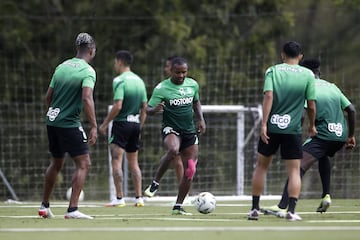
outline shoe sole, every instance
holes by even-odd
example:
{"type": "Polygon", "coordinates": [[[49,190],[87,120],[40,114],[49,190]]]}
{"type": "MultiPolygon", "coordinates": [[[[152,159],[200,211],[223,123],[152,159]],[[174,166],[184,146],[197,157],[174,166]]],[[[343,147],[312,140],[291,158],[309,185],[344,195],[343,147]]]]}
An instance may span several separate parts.
{"type": "Polygon", "coordinates": [[[326,212],[328,208],[329,208],[331,203],[329,202],[325,202],[321,204],[321,207],[320,205],[316,211],[317,212],[321,213],[326,212]]]}
{"type": "Polygon", "coordinates": [[[260,212],[264,214],[265,215],[271,215],[275,216],[279,218],[284,218],[286,214],[287,213],[283,213],[279,211],[274,211],[267,209],[260,209],[260,212]]]}

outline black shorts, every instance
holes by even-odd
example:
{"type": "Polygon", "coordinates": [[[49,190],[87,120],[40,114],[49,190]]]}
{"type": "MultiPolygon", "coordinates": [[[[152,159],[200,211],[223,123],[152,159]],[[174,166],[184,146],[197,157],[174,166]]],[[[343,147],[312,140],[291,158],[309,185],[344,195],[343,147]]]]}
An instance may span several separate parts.
{"type": "Polygon", "coordinates": [[[265,156],[270,156],[276,153],[280,145],[280,150],[281,158],[284,159],[301,159],[302,157],[302,138],[300,134],[286,134],[268,133],[269,138],[269,144],[265,144],[260,137],[258,144],[258,151],[259,153],[264,155],[265,156]]]}
{"type": "Polygon", "coordinates": [[[49,144],[49,150],[54,158],[64,158],[66,151],[72,158],[77,156],[89,153],[89,149],[87,136],[82,127],[68,128],[63,128],[51,126],[47,125],[47,132],[49,144]]]}
{"type": "Polygon", "coordinates": [[[324,157],[333,157],[335,153],[341,149],[344,146],[345,142],[324,140],[316,137],[311,138],[307,139],[303,145],[303,151],[304,151],[310,154],[316,158],[316,159],[320,159],[324,157]]]}
{"type": "Polygon", "coordinates": [[[109,141],[110,144],[115,144],[120,147],[124,149],[125,149],[126,152],[134,152],[138,151],[140,144],[139,145],[140,139],[139,141],[140,133],[140,124],[138,123],[132,122],[118,121],[114,121],[113,124],[111,132],[111,137],[109,141]]]}
{"type": "Polygon", "coordinates": [[[180,138],[180,145],[179,152],[188,147],[194,145],[198,145],[199,142],[197,134],[193,133],[183,133],[176,131],[172,128],[170,127],[166,127],[162,129],[162,133],[163,139],[168,135],[170,134],[174,134],[180,138]]]}

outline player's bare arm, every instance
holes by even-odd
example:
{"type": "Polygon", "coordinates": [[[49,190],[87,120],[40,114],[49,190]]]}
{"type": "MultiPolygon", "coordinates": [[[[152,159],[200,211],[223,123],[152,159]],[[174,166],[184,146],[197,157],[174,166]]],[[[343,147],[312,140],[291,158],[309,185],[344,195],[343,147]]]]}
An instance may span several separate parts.
{"type": "Polygon", "coordinates": [[[106,131],[110,122],[116,117],[122,108],[122,105],[123,101],[121,100],[116,100],[113,105],[110,111],[106,117],[101,125],[100,124],[99,130],[101,134],[106,135],[106,131]]]}
{"type": "Polygon", "coordinates": [[[272,107],[273,99],[273,92],[271,91],[267,91],[264,93],[263,102],[263,117],[261,127],[261,138],[264,143],[268,144],[269,136],[268,138],[267,131],[267,123],[270,113],[272,107]]]}
{"type": "Polygon", "coordinates": [[[146,120],[147,112],[146,114],[147,104],[148,103],[144,102],[143,101],[142,106],[140,110],[140,128],[142,129],[143,126],[146,120]]]}
{"type": "Polygon", "coordinates": [[[92,88],[86,87],[84,87],[82,91],[82,100],[84,107],[84,111],[87,117],[90,124],[89,141],[88,140],[89,145],[94,145],[97,139],[97,124],[95,114],[95,110],[93,96],[93,92],[92,88]]]}
{"type": "Polygon", "coordinates": [[[159,112],[163,112],[164,110],[165,104],[166,103],[162,102],[158,104],[154,107],[148,105],[146,109],[146,113],[151,116],[152,115],[153,115],[159,112]]]}
{"type": "Polygon", "coordinates": [[[349,106],[344,109],[347,113],[348,129],[348,137],[346,141],[345,148],[348,149],[352,149],[356,146],[356,142],[354,134],[355,132],[355,119],[356,113],[355,108],[353,104],[350,104],[349,106]]]}
{"type": "Polygon", "coordinates": [[[200,101],[195,101],[193,105],[193,109],[196,117],[198,120],[198,133],[201,135],[205,133],[206,131],[206,124],[204,119],[202,110],[200,101]]]}
{"type": "Polygon", "coordinates": [[[46,94],[45,99],[46,105],[48,109],[50,107],[53,96],[54,90],[53,88],[49,87],[46,94]]]}
{"type": "Polygon", "coordinates": [[[316,109],[316,105],[315,100],[307,100],[307,106],[308,104],[307,113],[309,120],[308,133],[309,137],[315,136],[317,133],[317,131],[315,125],[316,109]]]}

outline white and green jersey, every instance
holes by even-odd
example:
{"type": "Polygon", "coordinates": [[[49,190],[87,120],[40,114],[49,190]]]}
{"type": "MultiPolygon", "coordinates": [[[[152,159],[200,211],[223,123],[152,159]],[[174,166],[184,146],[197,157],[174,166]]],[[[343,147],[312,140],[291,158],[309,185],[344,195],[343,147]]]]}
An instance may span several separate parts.
{"type": "Polygon", "coordinates": [[[139,113],[143,103],[147,103],[147,97],[145,85],[142,79],[137,75],[130,71],[128,71],[123,73],[117,77],[113,81],[113,88],[114,100],[121,100],[123,101],[121,110],[120,110],[119,114],[115,117],[114,121],[120,121],[133,122],[140,123],[139,113]]]}
{"type": "Polygon", "coordinates": [[[176,131],[180,133],[196,133],[195,125],[194,122],[193,103],[199,101],[199,87],[198,83],[194,80],[190,78],[185,78],[184,82],[180,85],[175,84],[171,82],[170,78],[164,80],[155,87],[152,95],[148,103],[148,105],[152,107],[156,107],[159,103],[164,102],[165,104],[163,115],[162,127],[172,127],[176,131]]]}
{"type": "Polygon", "coordinates": [[[316,120],[315,122],[318,133],[316,136],[317,137],[324,140],[335,141],[340,141],[345,142],[348,135],[348,129],[345,118],[342,110],[349,106],[351,103],[336,85],[321,79],[315,79],[316,99],[316,120]]]}
{"type": "Polygon", "coordinates": [[[315,100],[314,75],[309,69],[298,65],[291,65],[284,63],[270,67],[265,74],[264,94],[267,91],[273,91],[273,102],[267,126],[270,133],[295,134],[301,134],[301,118],[303,110],[303,104],[305,100],[315,100]]]}
{"type": "Polygon", "coordinates": [[[96,75],[95,71],[85,60],[77,58],[73,58],[68,60],[67,60],[57,66],[50,83],[49,87],[54,89],[51,103],[46,116],[46,121],[47,125],[66,128],[77,127],[81,126],[80,118],[80,114],[83,108],[82,99],[82,88],[87,87],[94,88],[96,80],[96,75]]]}

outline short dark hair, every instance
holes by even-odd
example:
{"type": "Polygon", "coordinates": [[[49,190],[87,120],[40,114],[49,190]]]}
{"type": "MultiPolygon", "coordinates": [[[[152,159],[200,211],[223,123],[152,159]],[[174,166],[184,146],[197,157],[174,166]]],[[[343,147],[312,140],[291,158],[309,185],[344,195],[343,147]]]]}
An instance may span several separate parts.
{"type": "Polygon", "coordinates": [[[173,55],[168,57],[167,56],[166,61],[170,61],[170,62],[174,59],[178,57],[177,55],[173,55]]]}
{"type": "Polygon", "coordinates": [[[132,64],[134,58],[133,57],[132,53],[130,51],[126,50],[120,50],[116,52],[115,56],[117,60],[122,60],[124,64],[124,65],[129,66],[132,64]]]}
{"type": "Polygon", "coordinates": [[[307,68],[311,70],[315,74],[319,76],[320,76],[320,64],[321,64],[319,59],[313,58],[308,58],[310,59],[305,59],[299,63],[299,65],[307,68]]]}
{"type": "Polygon", "coordinates": [[[286,56],[293,58],[297,57],[298,56],[302,53],[301,45],[298,43],[294,41],[288,41],[290,42],[286,42],[283,47],[283,52],[284,52],[286,56]]]}
{"type": "Polygon", "coordinates": [[[175,58],[171,60],[171,67],[172,69],[174,65],[179,65],[188,64],[186,60],[184,58],[180,57],[175,57],[175,58]]]}

